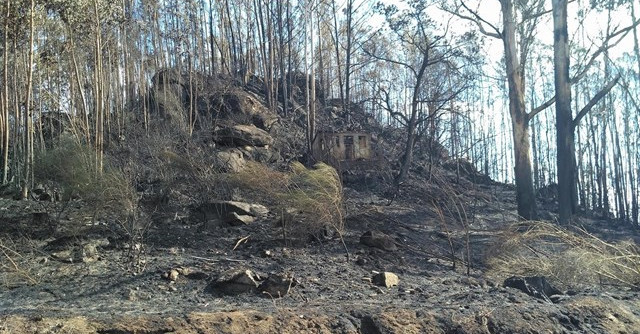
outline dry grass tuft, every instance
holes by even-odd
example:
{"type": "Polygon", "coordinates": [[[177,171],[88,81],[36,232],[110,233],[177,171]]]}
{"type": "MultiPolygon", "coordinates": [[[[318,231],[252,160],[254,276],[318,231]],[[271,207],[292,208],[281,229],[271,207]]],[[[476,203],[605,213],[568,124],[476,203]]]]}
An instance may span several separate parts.
{"type": "Polygon", "coordinates": [[[103,171],[99,174],[95,159],[95,153],[88,145],[79,144],[71,138],[64,138],[53,148],[43,152],[38,158],[35,173],[38,180],[55,182],[61,188],[63,200],[70,200],[74,198],[81,198],[95,210],[94,215],[107,212],[111,215],[120,216],[127,216],[131,214],[137,205],[137,195],[130,179],[119,169],[113,168],[106,163],[103,171]]]}
{"type": "Polygon", "coordinates": [[[279,195],[286,191],[291,181],[291,174],[271,169],[267,165],[252,161],[248,161],[245,167],[237,173],[229,174],[228,178],[230,183],[234,186],[239,188],[248,193],[249,196],[265,200],[270,204],[279,205],[278,199],[279,195]]]}
{"type": "Polygon", "coordinates": [[[0,239],[0,281],[4,286],[13,287],[24,285],[24,284],[35,285],[39,283],[36,275],[31,272],[32,267],[27,258],[17,251],[16,245],[10,240],[4,239],[0,239]]]}
{"type": "Polygon", "coordinates": [[[614,243],[607,242],[582,229],[571,231],[551,223],[541,222],[530,222],[525,225],[521,224],[514,224],[504,233],[497,245],[491,252],[492,256],[488,260],[490,270],[488,275],[498,279],[502,279],[514,275],[543,275],[564,288],[573,288],[603,285],[616,285],[640,288],[640,248],[632,241],[625,241],[614,243]]]}
{"type": "Polygon", "coordinates": [[[330,166],[323,163],[315,164],[312,169],[308,169],[298,162],[292,164],[291,181],[287,191],[280,196],[285,203],[303,213],[306,220],[306,226],[302,226],[303,229],[312,232],[312,234],[321,232],[325,228],[331,228],[341,234],[344,230],[344,214],[342,185],[338,174],[336,170],[330,166]]]}
{"type": "Polygon", "coordinates": [[[312,235],[318,235],[329,229],[333,230],[341,235],[344,230],[344,214],[342,185],[338,174],[334,168],[322,163],[316,164],[310,169],[297,162],[291,164],[289,172],[276,171],[263,164],[250,162],[242,171],[229,176],[230,182],[246,191],[251,191],[253,197],[268,199],[271,203],[280,212],[294,211],[298,213],[292,222],[285,222],[290,236],[301,237],[312,235]]]}

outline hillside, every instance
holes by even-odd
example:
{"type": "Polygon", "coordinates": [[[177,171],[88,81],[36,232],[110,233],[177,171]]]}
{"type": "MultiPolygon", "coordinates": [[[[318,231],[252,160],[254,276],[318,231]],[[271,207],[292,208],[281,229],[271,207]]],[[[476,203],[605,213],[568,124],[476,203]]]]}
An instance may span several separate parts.
{"type": "Polygon", "coordinates": [[[399,185],[393,178],[399,173],[403,131],[380,125],[354,105],[349,120],[329,101],[318,103],[317,126],[324,131],[369,133],[375,153],[372,157],[333,167],[312,164],[305,142],[306,111],[298,105],[291,113],[268,108],[259,82],[251,80],[247,86],[225,77],[196,76],[198,90],[188,89],[194,78],[168,69],[153,76],[147,127],[142,112],[134,113],[123,138],[109,138],[106,145],[104,172],[93,178],[92,153],[76,143],[72,126],[63,119],[50,120],[48,150],[35,172],[38,184],[28,200],[15,200],[16,189],[5,189],[0,208],[0,333],[548,333],[636,333],[640,327],[638,233],[629,226],[582,215],[575,227],[560,228],[554,223],[557,207],[553,190],[540,195],[541,215],[549,221],[524,221],[517,216],[514,186],[492,181],[467,161],[451,158],[444,148],[435,144],[417,151],[407,178],[399,185]]]}

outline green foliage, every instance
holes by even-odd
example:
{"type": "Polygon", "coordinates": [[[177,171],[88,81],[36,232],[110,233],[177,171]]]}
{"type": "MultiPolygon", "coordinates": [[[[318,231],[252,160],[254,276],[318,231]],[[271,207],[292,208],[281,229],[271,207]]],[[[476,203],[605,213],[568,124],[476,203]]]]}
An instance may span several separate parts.
{"type": "Polygon", "coordinates": [[[43,152],[38,156],[34,169],[35,177],[38,182],[53,182],[60,188],[63,201],[77,198],[82,199],[93,207],[96,213],[108,210],[111,215],[124,216],[132,213],[137,202],[135,190],[124,173],[106,164],[103,172],[98,171],[95,158],[95,153],[90,147],[77,143],[70,137],[63,137],[58,144],[51,149],[43,152]]]}

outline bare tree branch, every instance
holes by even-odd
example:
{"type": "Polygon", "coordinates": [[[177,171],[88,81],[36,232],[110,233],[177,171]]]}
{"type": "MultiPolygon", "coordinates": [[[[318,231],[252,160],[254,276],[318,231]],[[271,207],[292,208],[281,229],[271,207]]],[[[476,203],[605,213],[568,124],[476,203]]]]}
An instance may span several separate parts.
{"type": "Polygon", "coordinates": [[[472,16],[462,14],[459,10],[460,6],[455,10],[451,10],[445,7],[442,8],[443,10],[460,18],[466,20],[470,21],[476,24],[482,34],[499,39],[502,39],[502,32],[494,25],[487,21],[483,18],[475,11],[471,9],[462,1],[460,1],[461,7],[464,7],[472,16]],[[489,31],[485,28],[485,24],[491,28],[494,32],[489,31]]]}
{"type": "Polygon", "coordinates": [[[579,111],[577,115],[574,119],[572,123],[573,128],[577,127],[580,121],[604,96],[609,93],[609,92],[617,83],[620,80],[621,74],[619,74],[603,88],[579,111]]]}
{"type": "Polygon", "coordinates": [[[530,120],[534,117],[539,113],[555,103],[555,94],[552,98],[537,107],[533,108],[527,115],[527,119],[530,120]]]}
{"type": "Polygon", "coordinates": [[[628,33],[637,27],[640,23],[640,18],[631,25],[624,28],[618,30],[608,35],[602,43],[602,44],[591,56],[587,62],[581,70],[574,77],[570,79],[570,83],[574,84],[585,76],[590,68],[599,56],[604,52],[614,46],[618,44],[625,38],[628,33]],[[611,44],[608,42],[619,36],[617,40],[611,44]]]}

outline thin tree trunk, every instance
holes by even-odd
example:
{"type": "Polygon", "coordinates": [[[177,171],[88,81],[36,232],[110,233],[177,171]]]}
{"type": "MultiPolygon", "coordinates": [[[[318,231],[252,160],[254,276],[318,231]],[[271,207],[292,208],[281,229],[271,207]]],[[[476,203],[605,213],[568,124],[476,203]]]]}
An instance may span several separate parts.
{"type": "Polygon", "coordinates": [[[313,144],[315,137],[316,129],[316,86],[315,59],[314,36],[314,32],[313,11],[314,10],[310,9],[309,18],[309,30],[310,52],[310,88],[309,86],[310,94],[309,117],[309,153],[308,151],[310,157],[313,157],[313,144]]]}
{"type": "Polygon", "coordinates": [[[340,49],[339,28],[337,18],[337,12],[336,8],[335,1],[332,1],[333,22],[334,34],[334,42],[336,57],[336,64],[339,89],[340,99],[343,107],[343,111],[347,111],[347,103],[345,97],[344,89],[344,85],[342,77],[342,64],[340,54],[340,49]]]}
{"type": "Polygon", "coordinates": [[[8,184],[9,157],[10,127],[9,124],[9,91],[8,87],[9,85],[8,76],[9,68],[8,64],[9,52],[9,44],[8,40],[9,36],[10,7],[11,1],[6,1],[6,12],[4,28],[4,46],[3,69],[3,84],[2,107],[3,116],[4,120],[3,127],[4,128],[2,142],[3,160],[2,167],[3,165],[2,184],[8,184]]]}
{"type": "Polygon", "coordinates": [[[288,0],[286,3],[283,1],[278,1],[277,6],[277,22],[279,37],[279,60],[281,83],[282,83],[283,97],[282,103],[283,113],[285,117],[288,115],[288,97],[289,87],[288,82],[286,77],[285,56],[286,47],[285,42],[285,32],[283,23],[284,19],[283,12],[283,4],[288,6],[288,0]]]}
{"type": "Polygon", "coordinates": [[[94,80],[95,126],[96,172],[100,174],[103,169],[104,127],[103,93],[102,58],[101,26],[99,13],[98,0],[93,0],[94,7],[95,23],[94,30],[95,28],[94,45],[95,50],[94,71],[94,80]]]}
{"type": "Polygon", "coordinates": [[[347,122],[350,122],[351,118],[351,71],[352,73],[351,64],[352,53],[353,23],[353,8],[354,0],[348,0],[347,5],[346,11],[347,19],[346,36],[347,40],[346,42],[345,59],[345,97],[344,95],[345,113],[347,122]]]}
{"type": "Polygon", "coordinates": [[[33,86],[33,62],[35,50],[34,51],[35,28],[35,0],[31,0],[30,5],[30,18],[29,22],[30,28],[29,47],[29,51],[27,67],[27,81],[24,114],[25,133],[24,164],[24,170],[22,190],[22,199],[27,199],[28,195],[29,189],[33,180],[31,179],[33,164],[33,121],[31,111],[32,113],[32,101],[31,101],[33,86]]]}

